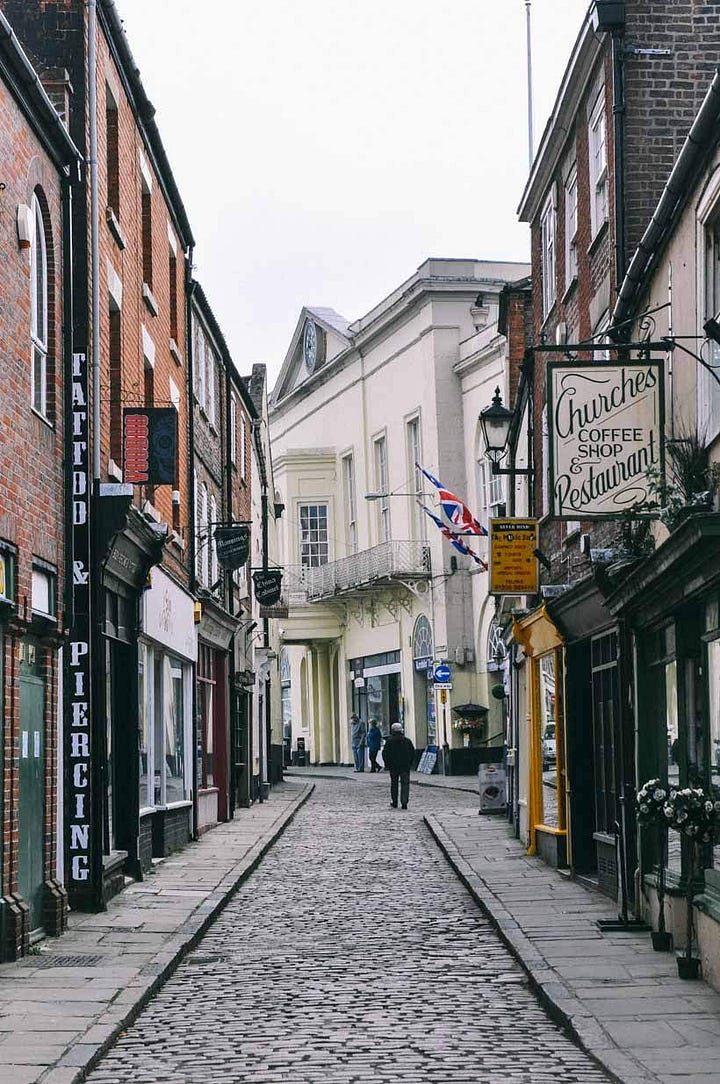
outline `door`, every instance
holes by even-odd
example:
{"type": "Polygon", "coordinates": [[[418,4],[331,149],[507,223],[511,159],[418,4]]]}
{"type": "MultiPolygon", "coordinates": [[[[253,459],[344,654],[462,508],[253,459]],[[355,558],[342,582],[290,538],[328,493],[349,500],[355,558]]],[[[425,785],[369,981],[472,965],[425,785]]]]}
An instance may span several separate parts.
{"type": "Polygon", "coordinates": [[[45,708],[46,692],[44,674],[44,650],[33,640],[26,638],[22,642],[19,682],[20,702],[20,746],[18,834],[19,855],[18,884],[19,893],[30,907],[30,930],[42,929],[42,906],[44,870],[45,752],[45,708]]]}

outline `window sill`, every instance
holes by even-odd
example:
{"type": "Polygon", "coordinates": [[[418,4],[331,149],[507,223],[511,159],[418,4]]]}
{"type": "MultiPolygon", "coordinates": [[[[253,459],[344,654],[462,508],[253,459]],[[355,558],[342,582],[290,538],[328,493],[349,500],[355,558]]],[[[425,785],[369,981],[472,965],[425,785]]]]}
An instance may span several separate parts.
{"type": "Polygon", "coordinates": [[[108,461],[107,470],[108,477],[109,477],[121,483],[123,482],[123,475],[120,467],[111,457],[108,461]]]}
{"type": "Polygon", "coordinates": [[[31,410],[34,415],[50,429],[54,431],[55,427],[52,421],[45,415],[39,411],[33,406],[31,406],[31,410]]]}
{"type": "Polygon", "coordinates": [[[186,548],[185,543],[179,533],[175,531],[173,531],[170,536],[170,542],[183,552],[186,548]]]}
{"type": "Polygon", "coordinates": [[[571,281],[567,286],[561,300],[563,305],[566,305],[577,289],[578,281],[577,272],[571,281]]]}
{"type": "Polygon", "coordinates": [[[118,247],[122,251],[127,247],[127,243],[126,239],[114,210],[109,205],[106,209],[106,218],[109,229],[118,247]]]}
{"type": "Polygon", "coordinates": [[[145,304],[148,309],[153,316],[157,317],[159,313],[159,307],[149,285],[144,281],[142,284],[142,297],[145,304]]]}
{"type": "Polygon", "coordinates": [[[588,256],[592,256],[600,246],[601,242],[609,230],[609,220],[606,218],[598,228],[588,247],[587,252],[588,256]]]}
{"type": "Polygon", "coordinates": [[[169,349],[171,355],[178,366],[182,367],[183,363],[183,359],[175,339],[171,337],[169,341],[169,349]]]}

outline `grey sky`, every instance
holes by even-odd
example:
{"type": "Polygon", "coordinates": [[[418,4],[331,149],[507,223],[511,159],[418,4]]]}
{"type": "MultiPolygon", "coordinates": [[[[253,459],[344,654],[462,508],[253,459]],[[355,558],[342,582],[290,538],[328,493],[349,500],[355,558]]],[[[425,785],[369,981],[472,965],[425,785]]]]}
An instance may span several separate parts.
{"type": "MultiPolygon", "coordinates": [[[[333,307],[351,320],[361,315],[431,256],[528,259],[528,228],[517,223],[515,212],[527,175],[525,0],[365,0],[341,4],[334,0],[179,0],[116,0],[157,119],[197,242],[196,268],[241,372],[264,360],[274,381],[303,303],[333,307]]],[[[537,145],[588,0],[532,0],[537,145]]]]}

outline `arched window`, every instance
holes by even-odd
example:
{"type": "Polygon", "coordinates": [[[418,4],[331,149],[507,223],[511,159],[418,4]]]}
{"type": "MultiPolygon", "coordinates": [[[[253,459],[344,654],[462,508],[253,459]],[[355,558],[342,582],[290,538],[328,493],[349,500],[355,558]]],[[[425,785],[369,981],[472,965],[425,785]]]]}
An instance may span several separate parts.
{"type": "Polygon", "coordinates": [[[420,615],[416,621],[413,633],[413,658],[416,670],[428,669],[432,666],[433,652],[433,638],[430,623],[425,615],[420,615]]]}
{"type": "Polygon", "coordinates": [[[497,621],[493,618],[488,635],[487,658],[488,670],[497,670],[502,668],[507,655],[507,651],[502,628],[497,621]]]}
{"type": "Polygon", "coordinates": [[[34,193],[32,200],[32,206],[34,233],[31,249],[31,341],[32,356],[31,377],[31,400],[33,409],[44,417],[48,416],[48,275],[47,244],[42,211],[37,197],[34,193]]]}

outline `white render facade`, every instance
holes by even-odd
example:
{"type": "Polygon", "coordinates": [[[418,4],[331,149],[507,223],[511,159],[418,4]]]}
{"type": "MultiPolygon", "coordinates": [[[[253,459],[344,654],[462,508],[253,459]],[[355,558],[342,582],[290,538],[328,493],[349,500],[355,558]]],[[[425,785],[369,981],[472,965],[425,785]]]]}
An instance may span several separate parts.
{"type": "MultiPolygon", "coordinates": [[[[353,709],[366,718],[378,717],[385,732],[399,720],[418,749],[428,744],[461,746],[463,737],[452,730],[452,705],[474,703],[489,707],[487,644],[492,603],[487,605],[487,577],[466,557],[456,554],[417,505],[416,492],[437,512],[437,491],[414,469],[417,460],[482,516],[492,512],[478,467],[477,412],[489,403],[496,383],[503,384],[504,353],[494,328],[502,286],[526,277],[528,265],[470,260],[431,259],[370,312],[351,325],[331,309],[303,308],[272,397],[270,425],[276,488],[286,511],[279,523],[279,546],[288,614],[278,621],[285,738],[296,752],[299,737],[312,763],[350,763],[349,716],[353,709]],[[429,680],[434,662],[449,662],[453,681],[444,703],[429,680]],[[365,494],[391,494],[369,501],[365,494]]],[[[472,539],[470,545],[486,557],[487,541],[472,539]]],[[[496,729],[490,715],[486,737],[496,729]]]]}

